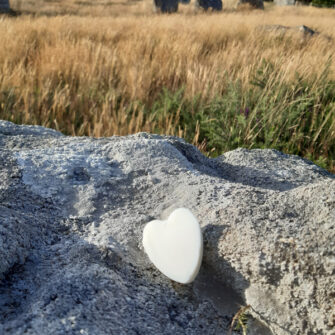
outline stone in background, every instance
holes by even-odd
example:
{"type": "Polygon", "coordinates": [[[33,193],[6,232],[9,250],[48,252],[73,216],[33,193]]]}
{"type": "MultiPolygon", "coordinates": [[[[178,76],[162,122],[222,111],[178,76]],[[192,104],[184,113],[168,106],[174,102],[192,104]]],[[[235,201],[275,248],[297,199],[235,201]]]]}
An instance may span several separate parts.
{"type": "Polygon", "coordinates": [[[274,3],[279,6],[291,6],[295,5],[296,1],[297,0],[274,0],[274,3]]]}
{"type": "Polygon", "coordinates": [[[0,0],[0,13],[6,13],[10,11],[9,0],[0,0]]]}

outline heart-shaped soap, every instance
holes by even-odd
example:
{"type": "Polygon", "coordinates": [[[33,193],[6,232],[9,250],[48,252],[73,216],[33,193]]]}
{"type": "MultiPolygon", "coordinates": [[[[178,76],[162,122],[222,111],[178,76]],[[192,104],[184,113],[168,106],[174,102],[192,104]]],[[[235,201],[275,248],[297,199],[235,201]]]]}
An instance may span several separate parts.
{"type": "Polygon", "coordinates": [[[185,284],[193,281],[198,274],[202,260],[203,248],[203,241],[200,226],[196,218],[189,209],[184,208],[180,208],[173,211],[170,215],[167,220],[155,220],[148,223],[145,227],[143,233],[143,246],[152,263],[165,275],[174,281],[185,284]]]}

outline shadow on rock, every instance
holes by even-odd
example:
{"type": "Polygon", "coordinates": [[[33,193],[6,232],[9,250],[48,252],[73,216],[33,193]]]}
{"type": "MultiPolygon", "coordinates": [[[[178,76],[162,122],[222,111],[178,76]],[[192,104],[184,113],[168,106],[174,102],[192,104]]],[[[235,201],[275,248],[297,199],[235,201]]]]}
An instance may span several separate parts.
{"type": "MultiPolygon", "coordinates": [[[[203,299],[209,300],[220,314],[225,315],[230,315],[230,323],[241,307],[246,305],[244,293],[250,284],[248,280],[244,278],[242,274],[235,270],[231,264],[220,255],[218,246],[220,239],[225,231],[228,227],[224,225],[220,226],[212,225],[207,225],[203,233],[204,235],[204,257],[201,270],[194,284],[194,288],[197,294],[203,299]]],[[[272,335],[271,331],[266,325],[250,316],[248,323],[250,331],[248,327],[248,334],[255,335],[272,335]]]]}

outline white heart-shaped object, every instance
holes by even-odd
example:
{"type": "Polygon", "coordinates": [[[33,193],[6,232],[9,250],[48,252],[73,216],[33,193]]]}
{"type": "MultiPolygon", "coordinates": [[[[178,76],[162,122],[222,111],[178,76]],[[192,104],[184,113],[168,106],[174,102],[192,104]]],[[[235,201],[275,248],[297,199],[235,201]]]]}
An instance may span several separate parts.
{"type": "Polygon", "coordinates": [[[152,263],[165,275],[174,281],[185,284],[193,281],[198,274],[202,260],[203,250],[203,242],[201,230],[198,221],[191,211],[185,208],[180,208],[173,211],[170,215],[167,220],[155,220],[148,223],[145,227],[143,233],[143,246],[152,263]]]}

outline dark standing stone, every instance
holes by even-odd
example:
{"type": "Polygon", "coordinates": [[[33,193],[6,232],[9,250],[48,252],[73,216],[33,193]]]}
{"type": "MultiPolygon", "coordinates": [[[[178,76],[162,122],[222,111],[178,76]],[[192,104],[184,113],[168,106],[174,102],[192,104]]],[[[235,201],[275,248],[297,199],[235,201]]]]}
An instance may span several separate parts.
{"type": "Polygon", "coordinates": [[[174,13],[178,11],[178,0],[154,0],[153,5],[154,3],[154,8],[156,11],[160,11],[162,13],[174,13]]]}
{"type": "Polygon", "coordinates": [[[210,8],[211,8],[214,10],[221,11],[222,9],[222,1],[220,0],[197,0],[196,2],[196,6],[199,7],[204,8],[202,9],[207,10],[210,8]]]}
{"type": "Polygon", "coordinates": [[[10,12],[9,0],[0,0],[0,13],[6,13],[10,12]]]}

